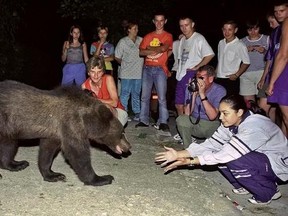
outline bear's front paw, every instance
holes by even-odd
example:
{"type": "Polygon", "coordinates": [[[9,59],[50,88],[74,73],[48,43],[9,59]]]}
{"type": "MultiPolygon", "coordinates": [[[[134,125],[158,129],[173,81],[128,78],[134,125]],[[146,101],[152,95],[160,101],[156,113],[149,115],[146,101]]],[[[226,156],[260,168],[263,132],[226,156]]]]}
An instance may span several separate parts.
{"type": "Polygon", "coordinates": [[[11,171],[19,171],[24,169],[29,166],[29,162],[28,162],[24,160],[22,161],[13,161],[6,167],[3,168],[10,170],[11,171]]]}
{"type": "Polygon", "coordinates": [[[56,182],[61,181],[66,182],[66,177],[65,175],[61,173],[57,173],[53,172],[52,174],[47,175],[44,177],[44,181],[52,182],[56,182]]]}
{"type": "Polygon", "coordinates": [[[92,182],[86,182],[85,185],[101,186],[109,184],[111,184],[114,179],[114,177],[110,175],[105,175],[103,176],[96,176],[92,182]]]}

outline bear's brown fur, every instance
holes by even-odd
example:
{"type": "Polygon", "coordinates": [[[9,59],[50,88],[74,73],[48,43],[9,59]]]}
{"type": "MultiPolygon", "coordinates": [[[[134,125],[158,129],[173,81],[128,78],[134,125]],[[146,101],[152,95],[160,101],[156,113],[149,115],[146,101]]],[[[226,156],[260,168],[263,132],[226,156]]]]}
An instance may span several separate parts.
{"type": "Polygon", "coordinates": [[[67,178],[61,173],[52,172],[51,167],[55,156],[61,151],[80,179],[84,184],[97,186],[111,184],[114,178],[110,175],[104,176],[100,176],[96,175],[91,165],[90,152],[90,140],[107,146],[116,153],[128,152],[131,146],[124,136],[124,131],[123,127],[117,118],[115,118],[108,108],[98,100],[87,95],[82,90],[75,87],[62,87],[52,90],[41,90],[25,84],[14,81],[4,81],[0,83],[0,168],[14,171],[18,171],[26,168],[30,164],[26,161],[15,161],[14,158],[17,152],[19,139],[40,139],[38,166],[44,180],[52,182],[63,181],[67,178]]]}

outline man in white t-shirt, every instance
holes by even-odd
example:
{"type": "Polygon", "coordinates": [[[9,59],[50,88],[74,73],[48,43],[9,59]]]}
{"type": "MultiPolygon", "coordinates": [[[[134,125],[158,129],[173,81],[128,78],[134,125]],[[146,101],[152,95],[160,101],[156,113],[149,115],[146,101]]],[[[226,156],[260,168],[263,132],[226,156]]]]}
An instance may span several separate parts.
{"type": "Polygon", "coordinates": [[[177,83],[175,97],[175,105],[178,115],[184,115],[185,95],[186,90],[190,79],[194,77],[198,68],[209,63],[214,56],[215,55],[211,47],[206,40],[203,35],[195,31],[195,22],[189,17],[186,16],[179,19],[179,25],[182,32],[184,36],[180,39],[178,51],[178,67],[176,75],[177,83]]]}

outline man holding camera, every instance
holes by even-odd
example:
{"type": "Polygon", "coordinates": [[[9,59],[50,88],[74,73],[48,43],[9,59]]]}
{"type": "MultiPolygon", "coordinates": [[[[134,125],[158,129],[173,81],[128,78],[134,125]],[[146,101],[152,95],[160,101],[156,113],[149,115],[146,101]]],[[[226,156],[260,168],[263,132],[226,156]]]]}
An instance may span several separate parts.
{"type": "Polygon", "coordinates": [[[218,119],[218,109],[220,101],[226,94],[225,88],[220,85],[215,83],[214,79],[216,75],[215,69],[209,65],[204,65],[199,68],[196,75],[195,79],[191,80],[186,91],[189,96],[185,98],[185,103],[184,114],[177,117],[176,122],[178,131],[183,141],[184,148],[187,148],[191,143],[191,137],[205,139],[211,136],[219,126],[220,122],[218,119]]]}

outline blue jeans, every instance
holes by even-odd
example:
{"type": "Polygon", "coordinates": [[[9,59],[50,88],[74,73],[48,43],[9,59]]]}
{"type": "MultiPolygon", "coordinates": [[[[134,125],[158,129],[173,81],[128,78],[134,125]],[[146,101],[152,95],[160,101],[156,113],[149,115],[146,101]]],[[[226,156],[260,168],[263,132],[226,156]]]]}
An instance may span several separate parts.
{"type": "Polygon", "coordinates": [[[85,82],[86,78],[86,67],[84,63],[80,63],[78,64],[65,64],[65,66],[63,68],[63,75],[61,85],[73,85],[75,81],[76,86],[80,86],[85,82]]]}
{"type": "Polygon", "coordinates": [[[143,66],[142,85],[141,105],[140,120],[140,121],[146,124],[149,124],[150,112],[150,105],[151,95],[153,84],[154,84],[158,96],[159,110],[159,115],[158,124],[162,123],[167,124],[168,119],[169,115],[167,107],[166,95],[167,89],[167,77],[161,66],[154,67],[152,66],[143,66]]]}
{"type": "Polygon", "coordinates": [[[128,111],[128,103],[130,95],[131,93],[131,100],[132,110],[134,113],[135,114],[139,114],[140,112],[140,97],[142,81],[141,79],[121,79],[121,87],[120,100],[126,111],[128,111]]]}

